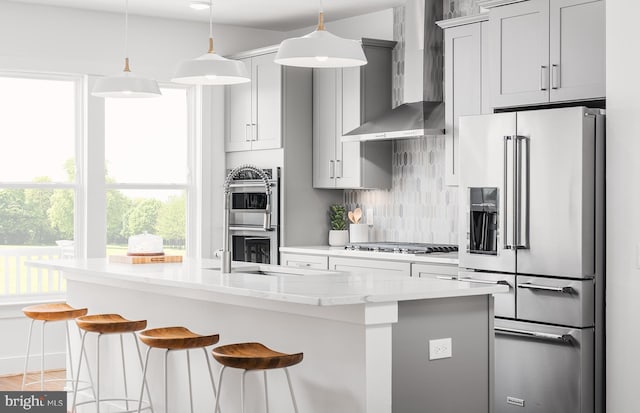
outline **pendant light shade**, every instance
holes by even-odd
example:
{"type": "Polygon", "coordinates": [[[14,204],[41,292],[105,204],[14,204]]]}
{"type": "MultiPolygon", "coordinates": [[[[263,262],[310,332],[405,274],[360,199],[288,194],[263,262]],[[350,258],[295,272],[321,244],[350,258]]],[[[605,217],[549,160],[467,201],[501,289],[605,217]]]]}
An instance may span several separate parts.
{"type": "Polygon", "coordinates": [[[154,80],[138,76],[132,73],[129,66],[128,49],[128,0],[125,0],[125,35],[124,44],[125,60],[123,72],[115,75],[101,78],[97,80],[92,91],[92,96],[107,98],[142,98],[157,97],[161,95],[159,87],[156,81],[154,80]]]}
{"type": "Polygon", "coordinates": [[[194,59],[183,61],[178,68],[176,74],[172,80],[177,83],[203,85],[230,85],[250,82],[250,77],[243,62],[225,58],[215,53],[213,45],[212,24],[212,5],[210,0],[209,31],[210,29],[209,45],[209,49],[207,53],[194,59]]]}
{"type": "Polygon", "coordinates": [[[126,70],[121,73],[116,75],[101,78],[97,80],[92,91],[92,96],[107,98],[141,98],[156,97],[162,95],[157,82],[151,79],[140,77],[129,71],[126,70]]]}
{"type": "Polygon", "coordinates": [[[274,61],[279,64],[289,66],[320,68],[352,67],[365,65],[367,61],[360,43],[356,41],[339,37],[325,30],[323,12],[320,12],[318,25],[317,29],[313,32],[301,37],[284,40],[281,44],[274,61]]]}

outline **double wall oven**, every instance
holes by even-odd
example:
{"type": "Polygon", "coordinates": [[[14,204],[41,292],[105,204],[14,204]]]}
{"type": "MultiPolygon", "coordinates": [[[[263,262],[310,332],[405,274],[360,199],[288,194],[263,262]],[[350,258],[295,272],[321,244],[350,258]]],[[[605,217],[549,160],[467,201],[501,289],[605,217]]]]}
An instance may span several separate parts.
{"type": "Polygon", "coordinates": [[[229,224],[231,255],[233,261],[238,261],[271,264],[278,264],[280,227],[279,201],[280,177],[280,168],[270,168],[262,170],[269,179],[272,193],[271,200],[271,224],[269,228],[264,228],[264,214],[267,201],[263,181],[253,171],[242,171],[234,179],[230,185],[231,194],[230,195],[231,211],[229,224]]]}

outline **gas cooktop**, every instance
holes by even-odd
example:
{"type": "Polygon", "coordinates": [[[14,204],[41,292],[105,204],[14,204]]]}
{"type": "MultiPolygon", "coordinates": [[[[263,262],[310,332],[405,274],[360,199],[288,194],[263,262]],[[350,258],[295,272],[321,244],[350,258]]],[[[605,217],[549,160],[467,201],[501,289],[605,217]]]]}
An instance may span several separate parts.
{"type": "Polygon", "coordinates": [[[441,253],[454,252],[458,251],[457,245],[447,244],[419,243],[393,242],[368,242],[364,243],[349,243],[345,245],[345,249],[349,250],[358,251],[389,252],[407,254],[418,254],[441,253]]]}

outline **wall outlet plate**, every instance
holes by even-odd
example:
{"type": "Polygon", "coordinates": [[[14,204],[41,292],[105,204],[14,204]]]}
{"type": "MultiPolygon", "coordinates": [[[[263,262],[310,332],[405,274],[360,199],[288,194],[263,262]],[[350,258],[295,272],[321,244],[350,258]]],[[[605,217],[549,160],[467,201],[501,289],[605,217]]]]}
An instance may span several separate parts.
{"type": "Polygon", "coordinates": [[[429,360],[443,359],[452,357],[452,338],[444,338],[442,339],[429,340],[429,360]]]}

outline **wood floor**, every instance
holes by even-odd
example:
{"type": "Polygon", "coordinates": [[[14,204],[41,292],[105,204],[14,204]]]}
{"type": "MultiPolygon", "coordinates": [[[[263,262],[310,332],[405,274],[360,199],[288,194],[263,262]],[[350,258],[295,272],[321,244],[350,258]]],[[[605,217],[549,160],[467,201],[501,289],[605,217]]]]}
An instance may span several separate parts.
{"type": "MultiPolygon", "coordinates": [[[[0,376],[0,391],[20,391],[22,383],[22,374],[17,375],[7,376],[0,376]]],[[[51,370],[45,372],[45,380],[54,379],[64,379],[66,375],[66,370],[51,370]]],[[[54,391],[59,391],[64,390],[65,381],[58,381],[56,382],[45,383],[45,390],[54,391]]],[[[27,383],[35,381],[39,381],[40,372],[27,373],[27,383]]],[[[33,384],[33,385],[26,387],[25,390],[31,390],[36,391],[40,390],[39,384],[33,384]]]]}

